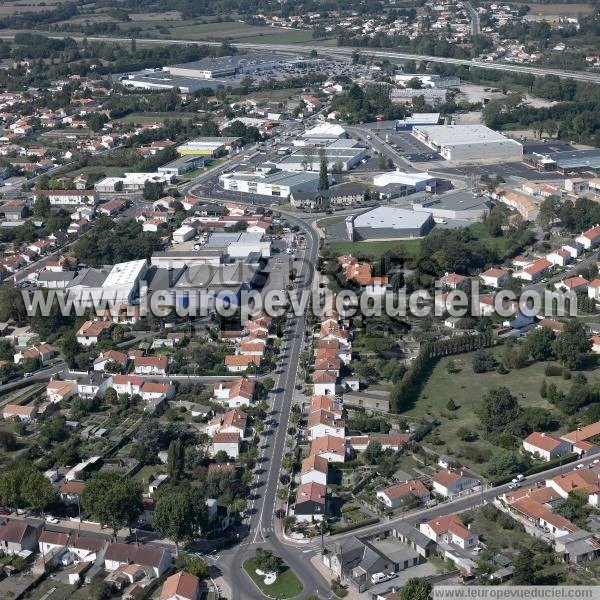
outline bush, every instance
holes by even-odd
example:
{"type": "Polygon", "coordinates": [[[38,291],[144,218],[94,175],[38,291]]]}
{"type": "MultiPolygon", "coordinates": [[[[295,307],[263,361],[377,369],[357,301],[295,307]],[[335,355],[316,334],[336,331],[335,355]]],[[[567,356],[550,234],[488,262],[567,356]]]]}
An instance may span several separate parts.
{"type": "Polygon", "coordinates": [[[544,371],[545,375],[549,377],[556,376],[561,376],[563,373],[563,368],[559,366],[555,365],[546,365],[544,371]]]}
{"type": "Polygon", "coordinates": [[[488,372],[494,370],[497,366],[497,361],[495,357],[490,353],[484,350],[480,350],[475,353],[472,362],[472,368],[475,373],[483,373],[488,372]]]}

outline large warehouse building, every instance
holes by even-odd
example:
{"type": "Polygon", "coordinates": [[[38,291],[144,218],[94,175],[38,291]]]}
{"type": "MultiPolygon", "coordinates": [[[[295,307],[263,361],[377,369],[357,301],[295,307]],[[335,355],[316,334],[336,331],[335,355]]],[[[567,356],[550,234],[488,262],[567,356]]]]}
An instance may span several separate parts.
{"type": "Polygon", "coordinates": [[[417,126],[413,128],[413,135],[418,139],[442,155],[445,159],[457,162],[486,161],[494,162],[503,161],[520,161],[523,156],[523,147],[519,142],[510,139],[482,125],[453,125],[417,126]]]}
{"type": "Polygon", "coordinates": [[[391,240],[424,237],[434,226],[434,219],[430,214],[391,206],[382,206],[356,216],[350,216],[346,218],[346,226],[349,239],[354,241],[369,240],[391,240]]]}
{"type": "Polygon", "coordinates": [[[433,196],[429,195],[424,195],[416,199],[413,203],[413,210],[431,214],[438,223],[447,219],[454,220],[476,221],[480,220],[489,213],[491,203],[489,198],[483,195],[477,194],[464,190],[459,190],[433,196]]]}
{"type": "Polygon", "coordinates": [[[306,172],[272,171],[267,173],[255,172],[249,172],[227,173],[220,176],[219,181],[224,189],[262,195],[286,198],[292,194],[314,192],[318,190],[319,178],[318,173],[306,172]]]}

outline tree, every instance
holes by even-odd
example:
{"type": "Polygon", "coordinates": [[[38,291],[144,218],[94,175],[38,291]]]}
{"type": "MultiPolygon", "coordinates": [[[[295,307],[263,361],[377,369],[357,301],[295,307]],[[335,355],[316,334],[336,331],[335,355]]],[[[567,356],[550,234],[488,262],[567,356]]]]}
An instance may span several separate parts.
{"type": "Polygon", "coordinates": [[[363,457],[367,464],[377,464],[382,454],[382,446],[380,442],[376,441],[369,441],[369,442],[364,452],[363,457]]]}
{"type": "Polygon", "coordinates": [[[318,189],[322,191],[323,190],[327,190],[329,187],[328,172],[327,174],[328,169],[327,158],[324,150],[322,148],[319,153],[320,159],[319,180],[318,189]]]}
{"type": "Polygon", "coordinates": [[[530,355],[534,360],[541,361],[549,360],[553,358],[553,344],[556,338],[556,336],[553,330],[549,328],[544,327],[533,330],[526,336],[526,345],[530,355]]]}
{"type": "Polygon", "coordinates": [[[203,560],[195,556],[185,553],[180,553],[175,560],[175,567],[177,571],[185,571],[197,577],[202,580],[207,578],[209,574],[208,566],[203,560]]]}
{"type": "Polygon", "coordinates": [[[16,436],[12,432],[4,430],[0,430],[0,448],[6,451],[14,451],[17,446],[17,441],[16,436]]]}
{"type": "Polygon", "coordinates": [[[168,449],[168,454],[167,465],[169,477],[173,480],[178,480],[184,472],[184,449],[180,439],[176,439],[171,442],[168,449]]]}
{"type": "Polygon", "coordinates": [[[520,408],[516,398],[510,392],[506,387],[501,387],[488,391],[484,396],[483,401],[478,411],[478,415],[484,428],[489,432],[500,431],[518,418],[520,413],[520,408]]]}
{"type": "Polygon", "coordinates": [[[140,484],[132,479],[123,479],[110,473],[99,472],[88,481],[81,497],[81,504],[84,509],[98,518],[102,526],[107,526],[111,528],[115,536],[120,528],[125,524],[131,529],[141,514],[143,509],[140,484]]]}
{"type": "Polygon", "coordinates": [[[43,513],[45,509],[57,499],[57,493],[49,480],[40,471],[32,470],[23,482],[21,492],[24,499],[34,510],[39,510],[43,513]]]}
{"type": "Polygon", "coordinates": [[[483,373],[491,371],[495,369],[497,365],[497,361],[493,354],[484,350],[478,350],[474,355],[472,361],[472,368],[475,373],[483,373]]]}
{"type": "Polygon", "coordinates": [[[551,347],[557,359],[565,365],[568,369],[575,370],[582,367],[592,346],[592,344],[586,333],[582,324],[575,320],[567,322],[564,332],[560,334],[551,347]]]}
{"type": "Polygon", "coordinates": [[[535,585],[536,579],[536,575],[534,563],[534,555],[530,548],[524,547],[520,552],[514,564],[514,569],[512,579],[512,583],[515,585],[535,585]]]}
{"type": "Polygon", "coordinates": [[[44,194],[39,194],[36,199],[33,206],[33,213],[34,217],[39,218],[46,218],[50,215],[51,209],[51,205],[48,196],[44,194]]]}
{"type": "Polygon", "coordinates": [[[429,600],[432,588],[432,584],[426,580],[421,578],[410,578],[400,591],[400,600],[429,600]]]}
{"type": "Polygon", "coordinates": [[[273,554],[270,550],[266,550],[261,548],[258,548],[255,555],[255,563],[256,567],[264,572],[277,572],[281,569],[282,563],[281,559],[273,554]]]}
{"type": "Polygon", "coordinates": [[[193,540],[207,520],[206,504],[203,497],[199,497],[191,491],[173,491],[165,493],[159,497],[154,510],[152,523],[155,530],[161,535],[175,542],[177,555],[179,551],[179,544],[184,541],[193,540]]]}

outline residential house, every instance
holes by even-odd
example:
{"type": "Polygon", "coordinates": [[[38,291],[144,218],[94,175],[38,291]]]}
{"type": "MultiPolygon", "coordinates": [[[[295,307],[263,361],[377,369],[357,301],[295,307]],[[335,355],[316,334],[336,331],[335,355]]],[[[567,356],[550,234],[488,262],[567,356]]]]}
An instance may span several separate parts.
{"type": "Polygon", "coordinates": [[[328,460],[328,462],[344,462],[346,457],[346,452],[347,452],[345,439],[336,436],[326,435],[325,436],[312,440],[310,448],[310,454],[322,456],[328,460]]]}
{"type": "Polygon", "coordinates": [[[104,557],[104,566],[107,571],[114,571],[122,566],[132,565],[138,565],[154,577],[160,577],[170,568],[172,560],[170,552],[160,547],[147,544],[127,544],[120,542],[113,542],[107,547],[104,557]]]}
{"type": "Polygon", "coordinates": [[[245,378],[241,378],[233,381],[218,382],[214,384],[214,397],[216,401],[226,401],[227,405],[233,408],[243,406],[249,406],[252,402],[255,392],[255,382],[245,378]]]}
{"type": "Polygon", "coordinates": [[[586,292],[590,282],[586,279],[580,276],[575,276],[573,277],[569,277],[555,284],[555,289],[569,292],[586,292]]]}
{"type": "Polygon", "coordinates": [[[168,360],[167,356],[142,356],[140,357],[135,357],[133,361],[134,365],[134,373],[140,375],[160,375],[164,376],[167,374],[168,360]]]}
{"type": "Polygon", "coordinates": [[[35,551],[40,534],[40,527],[32,525],[25,521],[17,520],[6,520],[0,523],[0,550],[5,554],[14,555],[24,551],[35,551]]]}
{"type": "Polygon", "coordinates": [[[69,540],[69,534],[66,533],[44,530],[41,534],[38,540],[38,545],[39,551],[43,556],[60,548],[66,547],[69,540]]]}
{"type": "Polygon", "coordinates": [[[299,521],[308,521],[310,522],[324,519],[327,512],[327,497],[326,499],[327,490],[326,486],[315,482],[308,482],[300,485],[296,491],[296,499],[294,507],[294,516],[299,521]]]}
{"type": "Polygon", "coordinates": [[[74,380],[65,380],[51,379],[46,388],[46,396],[48,401],[54,403],[58,403],[69,398],[77,393],[77,382],[74,380]]]}
{"type": "Polygon", "coordinates": [[[440,516],[420,524],[419,528],[421,532],[434,541],[438,543],[441,541],[449,544],[453,544],[463,549],[471,547],[478,543],[478,536],[465,526],[460,517],[456,514],[440,516]]]}
{"type": "Polygon", "coordinates": [[[506,270],[498,268],[491,268],[481,273],[479,277],[485,285],[491,287],[496,288],[500,288],[508,280],[509,274],[506,270]]]}
{"type": "Polygon", "coordinates": [[[314,371],[312,375],[313,389],[313,393],[316,395],[334,395],[336,386],[337,376],[335,371],[314,371]]]}
{"type": "Polygon", "coordinates": [[[37,412],[37,408],[34,404],[28,405],[6,404],[2,410],[3,417],[5,420],[12,419],[18,419],[22,422],[26,423],[36,419],[37,412]]]}
{"type": "Polygon", "coordinates": [[[322,409],[313,411],[309,415],[307,425],[309,433],[309,439],[313,440],[320,437],[327,435],[335,436],[345,438],[345,421],[334,413],[327,410],[322,409]]]}
{"type": "Polygon", "coordinates": [[[86,347],[96,344],[102,339],[107,337],[112,327],[112,323],[105,321],[86,321],[76,333],[78,343],[86,347]]]}
{"type": "Polygon", "coordinates": [[[523,440],[523,449],[528,452],[546,461],[550,461],[554,458],[568,454],[571,450],[571,445],[567,441],[556,438],[544,432],[533,432],[523,440]]]}
{"type": "Polygon", "coordinates": [[[407,496],[412,496],[422,503],[428,502],[431,498],[430,492],[420,480],[413,479],[386,488],[377,492],[375,496],[389,508],[394,509],[400,507],[407,496]]]}
{"type": "Polygon", "coordinates": [[[128,358],[126,354],[112,349],[100,354],[93,362],[93,367],[95,371],[104,371],[112,365],[122,371],[126,366],[128,358]]]}
{"type": "Polygon", "coordinates": [[[56,353],[53,347],[50,344],[42,343],[38,345],[26,348],[16,353],[13,358],[15,364],[19,364],[21,361],[30,359],[33,360],[39,360],[42,364],[52,358],[56,353]]]}
{"type": "Polygon", "coordinates": [[[573,260],[571,253],[567,249],[560,247],[562,248],[556,248],[547,254],[546,254],[545,258],[553,265],[564,267],[573,260]]]}
{"type": "Polygon", "coordinates": [[[237,459],[239,455],[241,443],[239,433],[233,432],[216,432],[212,438],[212,452],[213,456],[222,451],[223,451],[231,458],[237,459]]]}
{"type": "Polygon", "coordinates": [[[244,355],[238,354],[236,355],[229,355],[225,356],[224,363],[229,372],[240,373],[252,368],[253,367],[258,367],[261,361],[260,358],[254,355],[244,355]]]}
{"type": "Polygon", "coordinates": [[[547,270],[552,267],[552,263],[545,259],[538,259],[528,266],[514,273],[514,277],[527,281],[532,282],[538,281],[547,270]]]}
{"type": "Polygon", "coordinates": [[[311,454],[302,461],[302,465],[300,473],[300,481],[302,484],[311,483],[317,483],[326,486],[327,484],[329,462],[323,455],[311,454]]]}
{"type": "Polygon", "coordinates": [[[446,272],[444,276],[440,277],[439,282],[443,287],[447,289],[456,290],[466,279],[466,277],[455,273],[446,272]]]}
{"type": "Polygon", "coordinates": [[[445,497],[452,497],[466,491],[473,490],[481,485],[480,479],[469,470],[463,467],[459,468],[445,469],[436,473],[432,481],[434,492],[445,497]]]}
{"type": "Polygon", "coordinates": [[[593,248],[600,244],[600,226],[598,224],[592,228],[582,233],[574,239],[578,243],[586,250],[593,248]]]}
{"type": "Polygon", "coordinates": [[[163,584],[160,595],[160,600],[198,600],[200,596],[200,583],[197,577],[185,571],[181,571],[168,577],[163,584]]]}

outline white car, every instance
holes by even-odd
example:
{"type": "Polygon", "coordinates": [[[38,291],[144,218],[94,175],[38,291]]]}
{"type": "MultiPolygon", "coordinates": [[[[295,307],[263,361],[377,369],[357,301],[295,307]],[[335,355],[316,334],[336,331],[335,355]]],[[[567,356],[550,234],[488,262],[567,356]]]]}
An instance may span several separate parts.
{"type": "Polygon", "coordinates": [[[59,523],[59,519],[56,518],[51,516],[47,516],[46,519],[47,522],[53,524],[57,524],[59,523]]]}

